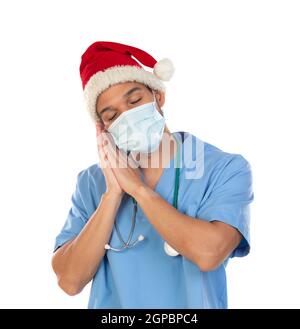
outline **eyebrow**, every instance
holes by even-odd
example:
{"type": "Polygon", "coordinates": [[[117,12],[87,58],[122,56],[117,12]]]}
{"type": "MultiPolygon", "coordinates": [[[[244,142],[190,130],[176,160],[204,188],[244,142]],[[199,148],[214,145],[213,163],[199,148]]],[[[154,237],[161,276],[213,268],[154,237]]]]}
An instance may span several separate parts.
{"type": "MultiPolygon", "coordinates": [[[[133,88],[126,92],[122,97],[123,98],[127,97],[134,92],[138,90],[143,90],[139,87],[133,87],[133,88]]],[[[109,107],[106,107],[99,112],[99,116],[100,118],[103,113],[111,108],[111,106],[107,106],[109,107]]]]}

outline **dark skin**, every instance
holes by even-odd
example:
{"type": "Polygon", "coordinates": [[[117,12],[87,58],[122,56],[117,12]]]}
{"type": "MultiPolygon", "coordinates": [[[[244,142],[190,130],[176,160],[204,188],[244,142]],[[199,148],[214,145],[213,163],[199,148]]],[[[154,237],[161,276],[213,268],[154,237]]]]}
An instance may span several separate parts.
{"type": "MultiPolygon", "coordinates": [[[[119,150],[114,152],[112,139],[105,136],[105,131],[109,126],[120,114],[141,104],[153,101],[153,95],[144,85],[133,82],[129,82],[112,86],[102,93],[97,101],[97,110],[99,114],[104,108],[110,106],[102,123],[97,123],[96,127],[100,166],[105,177],[107,190],[103,193],[97,208],[78,235],[57,249],[52,258],[52,267],[57,276],[59,286],[69,295],[77,295],[92,280],[105,254],[104,246],[109,242],[115,219],[124,191],[134,197],[145,215],[161,237],[184,257],[196,264],[203,271],[211,271],[220,266],[233,250],[237,247],[241,240],[241,234],[233,227],[217,220],[209,222],[204,219],[187,216],[179,211],[153,190],[161,175],[164,164],[168,164],[177,150],[176,142],[165,125],[163,138],[169,138],[171,146],[168,152],[162,152],[161,143],[159,149],[147,156],[145,162],[150,157],[159,157],[159,168],[144,167],[132,168],[130,161],[128,166],[114,166],[113,163],[124,163],[127,159],[127,154],[119,150]],[[124,96],[129,90],[138,86],[142,88],[129,95],[124,96]],[[145,180],[141,180],[141,171],[145,172],[145,180]]],[[[165,94],[159,91],[155,93],[160,112],[165,100],[165,94]]],[[[142,164],[144,160],[142,156],[140,160],[142,164]]]]}
{"type": "MultiPolygon", "coordinates": [[[[153,189],[159,178],[162,172],[162,168],[150,168],[143,169],[147,175],[149,172],[149,179],[144,181],[141,180],[139,169],[134,169],[129,165],[121,168],[112,164],[122,163],[125,164],[127,156],[124,152],[114,152],[113,143],[111,139],[107,139],[107,143],[100,142],[103,153],[103,157],[107,159],[107,163],[110,164],[110,169],[117,182],[120,189],[135,198],[150,222],[164,239],[182,255],[196,263],[203,270],[212,270],[219,266],[238,245],[242,237],[238,230],[229,225],[217,220],[211,222],[197,218],[198,219],[185,215],[176,209],[166,201],[157,193],[153,189]],[[153,172],[158,174],[153,176],[153,172]]],[[[124,112],[141,104],[153,101],[152,93],[144,86],[138,83],[129,82],[116,85],[103,92],[98,99],[97,104],[97,111],[100,116],[103,110],[110,106],[102,116],[104,128],[108,128],[110,124],[124,112]],[[139,87],[142,89],[126,96],[127,91],[135,87],[139,87]]],[[[164,93],[160,92],[156,92],[157,102],[161,108],[165,100],[164,93]]],[[[167,154],[167,163],[176,152],[176,148],[171,148],[170,154],[167,154]]],[[[163,156],[161,147],[155,153],[148,156],[163,156]]],[[[166,136],[172,135],[165,126],[166,136]]],[[[101,135],[102,129],[98,126],[97,133],[101,135]]]]}
{"type": "MultiPolygon", "coordinates": [[[[152,90],[147,86],[140,83],[125,83],[117,85],[118,89],[123,89],[130,87],[129,90],[126,90],[124,101],[128,104],[127,110],[131,109],[130,108],[138,106],[152,100],[152,90]]],[[[106,130],[115,120],[122,112],[112,107],[108,106],[100,106],[104,103],[108,97],[110,101],[111,97],[115,97],[114,90],[111,86],[110,91],[108,96],[105,92],[98,96],[96,104],[96,113],[100,121],[100,125],[102,129],[106,130]]],[[[156,91],[157,96],[156,97],[157,100],[161,100],[165,96],[161,91],[156,91]]],[[[160,101],[160,106],[164,105],[162,101],[160,101]]],[[[159,112],[163,115],[160,107],[159,112]]]]}
{"type": "MultiPolygon", "coordinates": [[[[106,150],[106,146],[110,140],[113,147],[117,148],[109,134],[107,130],[112,123],[124,112],[143,104],[154,101],[153,94],[151,89],[145,85],[137,82],[127,82],[114,85],[110,87],[99,95],[96,104],[96,111],[100,121],[96,125],[97,136],[103,132],[107,132],[103,136],[104,149],[106,150]]],[[[162,143],[157,151],[150,154],[131,153],[138,162],[139,168],[144,177],[144,181],[151,187],[154,188],[164,168],[169,162],[176,150],[176,143],[166,124],[165,124],[163,137],[164,142],[168,142],[170,146],[169,152],[162,152],[162,143]],[[159,164],[156,167],[150,166],[150,162],[159,164]]],[[[158,107],[159,114],[163,115],[162,109],[161,109],[165,102],[165,94],[161,91],[154,91],[158,107]]],[[[106,154],[103,154],[104,158],[106,159],[106,154]]],[[[119,150],[116,152],[110,151],[119,154],[119,150]]]]}

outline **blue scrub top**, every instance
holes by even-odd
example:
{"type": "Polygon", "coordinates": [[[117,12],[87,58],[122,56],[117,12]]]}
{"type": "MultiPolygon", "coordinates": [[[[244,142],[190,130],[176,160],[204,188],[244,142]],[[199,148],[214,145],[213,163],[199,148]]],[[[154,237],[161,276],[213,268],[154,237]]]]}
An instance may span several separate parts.
{"type": "MultiPolygon", "coordinates": [[[[180,255],[173,257],[168,256],[164,250],[164,241],[148,220],[138,205],[135,229],[132,242],[141,234],[145,236],[145,240],[138,243],[135,247],[118,252],[107,250],[93,279],[87,308],[227,308],[227,290],[225,269],[229,258],[246,256],[250,249],[249,224],[249,205],[253,199],[251,169],[247,160],[239,154],[226,153],[214,146],[202,141],[190,133],[185,132],[185,140],[182,146],[182,158],[195,159],[195,151],[201,164],[194,172],[198,171],[199,177],[191,179],[186,176],[191,171],[191,167],[186,160],[182,161],[178,199],[178,210],[186,215],[208,221],[218,220],[237,228],[243,236],[241,243],[224,262],[217,269],[207,272],[202,272],[197,265],[180,255]],[[187,142],[192,140],[196,147],[183,149],[187,142]]],[[[76,188],[71,198],[72,204],[65,222],[55,241],[54,251],[68,241],[78,235],[98,206],[101,196],[106,190],[105,179],[98,163],[78,172],[76,188]]],[[[165,168],[155,188],[157,193],[171,204],[173,200],[174,184],[175,174],[175,156],[170,162],[170,166],[165,168]]],[[[122,236],[126,241],[130,231],[133,202],[129,195],[125,194],[120,205],[116,218],[117,223],[122,236]]],[[[116,248],[121,245],[114,226],[109,243],[116,248]]],[[[179,132],[174,132],[179,141],[181,140],[179,132]]]]}

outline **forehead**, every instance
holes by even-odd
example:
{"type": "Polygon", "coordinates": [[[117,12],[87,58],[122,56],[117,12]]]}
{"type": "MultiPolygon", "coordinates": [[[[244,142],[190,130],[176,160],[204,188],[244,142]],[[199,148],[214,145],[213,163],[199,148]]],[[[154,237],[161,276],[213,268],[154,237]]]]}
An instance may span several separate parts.
{"type": "Polygon", "coordinates": [[[122,83],[119,83],[112,86],[108,88],[99,95],[97,101],[97,107],[100,106],[100,102],[102,106],[106,106],[105,105],[113,100],[117,100],[121,98],[126,92],[135,87],[141,88],[141,90],[145,90],[147,88],[144,84],[136,82],[126,82],[122,83]]]}

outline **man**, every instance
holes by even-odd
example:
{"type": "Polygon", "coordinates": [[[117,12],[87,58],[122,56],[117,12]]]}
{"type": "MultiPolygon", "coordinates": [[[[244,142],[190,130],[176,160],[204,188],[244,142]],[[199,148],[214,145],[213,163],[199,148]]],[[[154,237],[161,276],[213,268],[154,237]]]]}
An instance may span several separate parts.
{"type": "Polygon", "coordinates": [[[162,109],[165,102],[165,89],[161,80],[169,80],[175,70],[168,59],[158,62],[147,53],[137,48],[113,42],[94,42],[83,55],[80,70],[88,110],[95,124],[98,144],[99,162],[83,170],[78,174],[76,188],[72,196],[72,205],[65,223],[55,242],[52,265],[58,279],[59,286],[70,295],[76,295],[93,279],[88,308],[227,308],[226,266],[230,257],[244,256],[249,253],[249,205],[253,199],[251,170],[248,162],[241,155],[226,153],[188,133],[179,132],[171,133],[166,125],[162,109]],[[131,56],[135,57],[144,65],[154,68],[154,74],[144,70],[131,56]],[[135,222],[132,216],[132,210],[136,211],[135,222]]]}

